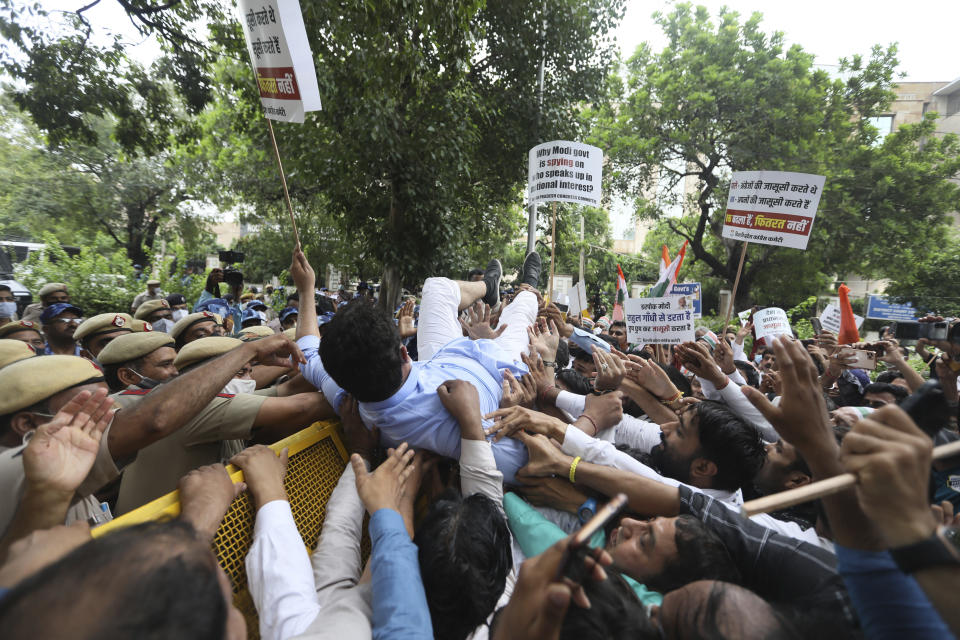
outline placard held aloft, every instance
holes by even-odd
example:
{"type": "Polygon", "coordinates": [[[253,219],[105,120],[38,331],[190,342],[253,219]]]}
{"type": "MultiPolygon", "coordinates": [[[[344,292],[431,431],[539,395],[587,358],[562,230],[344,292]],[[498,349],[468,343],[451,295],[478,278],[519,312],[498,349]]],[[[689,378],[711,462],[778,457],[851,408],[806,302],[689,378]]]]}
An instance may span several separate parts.
{"type": "Polygon", "coordinates": [[[803,173],[772,171],[741,171],[732,173],[722,234],[723,238],[801,249],[806,249],[817,211],[825,180],[824,176],[803,173]]]}
{"type": "MultiPolygon", "coordinates": [[[[792,335],[792,332],[789,321],[783,309],[773,307],[769,307],[764,309],[756,311],[753,316],[754,329],[757,339],[763,339],[780,335],[792,335]]],[[[769,344],[769,340],[764,341],[769,344]]]]}
{"type": "Polygon", "coordinates": [[[668,296],[659,298],[632,298],[624,301],[624,309],[627,326],[627,341],[632,344],[678,344],[695,339],[693,304],[689,298],[681,296],[668,296]]]}
{"type": "Polygon", "coordinates": [[[570,141],[557,140],[535,146],[528,153],[528,197],[530,203],[563,201],[586,205],[600,206],[601,197],[601,179],[603,152],[598,147],[570,141]]]}
{"type": "Polygon", "coordinates": [[[303,123],[305,112],[321,109],[321,104],[315,68],[298,0],[238,0],[238,9],[265,117],[275,120],[303,123]]]}

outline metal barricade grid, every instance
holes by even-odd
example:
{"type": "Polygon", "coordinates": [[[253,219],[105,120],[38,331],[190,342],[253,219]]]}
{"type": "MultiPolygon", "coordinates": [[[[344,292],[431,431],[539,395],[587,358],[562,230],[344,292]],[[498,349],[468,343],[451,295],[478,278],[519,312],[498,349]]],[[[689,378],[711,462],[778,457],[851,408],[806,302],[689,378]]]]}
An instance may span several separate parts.
{"type": "MultiPolygon", "coordinates": [[[[339,424],[331,421],[317,423],[270,446],[275,452],[289,447],[289,459],[285,485],[294,519],[306,548],[310,551],[315,547],[324,521],[326,503],[337,484],[347,461],[347,456],[338,431],[339,424]]],[[[253,506],[246,491],[235,499],[219,528],[213,546],[218,562],[231,579],[234,592],[234,603],[247,619],[249,638],[258,638],[258,617],[248,590],[245,569],[245,557],[252,543],[254,517],[253,506]]],[[[93,535],[98,537],[112,530],[142,522],[177,516],[180,511],[178,491],[174,491],[93,530],[93,535]]],[[[229,464],[226,468],[234,482],[243,480],[243,472],[229,464]]],[[[368,554],[369,544],[365,534],[364,557],[368,554]]]]}

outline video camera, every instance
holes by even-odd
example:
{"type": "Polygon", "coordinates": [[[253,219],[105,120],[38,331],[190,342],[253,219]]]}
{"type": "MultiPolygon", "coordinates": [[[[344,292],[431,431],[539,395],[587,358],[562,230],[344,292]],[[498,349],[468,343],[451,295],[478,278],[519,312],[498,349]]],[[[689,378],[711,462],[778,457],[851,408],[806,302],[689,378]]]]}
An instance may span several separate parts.
{"type": "Polygon", "coordinates": [[[226,265],[223,270],[224,281],[229,287],[233,288],[242,287],[244,279],[243,273],[231,265],[244,262],[245,253],[229,250],[227,251],[220,251],[218,257],[220,262],[226,265]]]}

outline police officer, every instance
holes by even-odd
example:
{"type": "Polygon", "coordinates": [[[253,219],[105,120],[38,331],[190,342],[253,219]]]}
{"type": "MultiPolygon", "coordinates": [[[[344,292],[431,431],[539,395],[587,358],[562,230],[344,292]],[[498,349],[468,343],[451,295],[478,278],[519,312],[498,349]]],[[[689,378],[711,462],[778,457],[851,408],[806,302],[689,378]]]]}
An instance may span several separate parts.
{"type": "Polygon", "coordinates": [[[173,328],[175,323],[172,319],[173,313],[168,301],[165,299],[158,299],[145,302],[141,304],[134,315],[135,319],[143,320],[150,323],[154,331],[159,331],[165,333],[169,333],[173,328]]]}
{"type": "Polygon", "coordinates": [[[103,348],[116,337],[132,332],[131,323],[132,317],[125,313],[105,313],[93,316],[83,321],[75,330],[73,337],[81,346],[81,355],[90,359],[95,359],[103,348]]]}
{"type": "Polygon", "coordinates": [[[145,302],[153,300],[158,300],[164,298],[163,294],[160,290],[161,281],[154,279],[149,279],[147,282],[147,290],[139,294],[135,297],[131,306],[131,313],[135,313],[140,306],[145,302]]]}
{"type": "Polygon", "coordinates": [[[45,346],[45,341],[38,322],[27,320],[20,320],[0,326],[0,338],[16,340],[24,342],[31,346],[37,354],[42,353],[45,346]]]}
{"type": "Polygon", "coordinates": [[[188,343],[201,338],[217,335],[223,335],[223,330],[221,318],[218,314],[208,311],[201,311],[189,315],[177,322],[169,333],[174,339],[178,350],[188,343]]]}
{"type": "Polygon", "coordinates": [[[70,303],[70,298],[66,284],[60,283],[46,283],[40,290],[38,294],[41,302],[28,305],[24,310],[22,319],[39,323],[41,314],[44,308],[56,303],[70,303]]]}

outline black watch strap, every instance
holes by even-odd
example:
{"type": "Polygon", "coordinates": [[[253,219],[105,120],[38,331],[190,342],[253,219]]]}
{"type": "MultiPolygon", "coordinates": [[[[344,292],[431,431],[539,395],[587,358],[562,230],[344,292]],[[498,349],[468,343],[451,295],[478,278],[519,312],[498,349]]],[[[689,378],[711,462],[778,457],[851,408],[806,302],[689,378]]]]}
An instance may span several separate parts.
{"type": "Polygon", "coordinates": [[[949,527],[941,527],[938,531],[926,539],[919,542],[890,550],[891,556],[902,571],[908,574],[927,568],[939,566],[960,566],[960,530],[949,527]]]}

